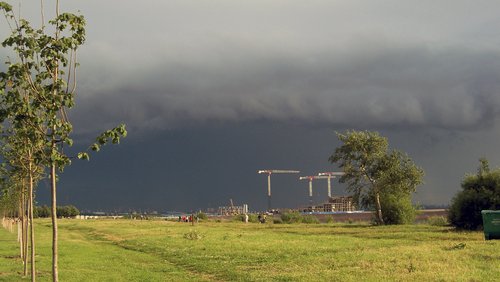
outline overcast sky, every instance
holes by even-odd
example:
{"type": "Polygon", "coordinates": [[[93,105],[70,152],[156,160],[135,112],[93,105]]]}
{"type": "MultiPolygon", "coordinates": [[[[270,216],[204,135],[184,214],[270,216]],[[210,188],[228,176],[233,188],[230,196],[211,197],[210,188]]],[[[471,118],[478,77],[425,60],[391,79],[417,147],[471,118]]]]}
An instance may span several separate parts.
{"type": "MultiPolygon", "coordinates": [[[[84,209],[129,209],[190,210],[227,204],[232,197],[236,204],[248,203],[251,209],[266,208],[266,177],[255,172],[260,169],[299,169],[304,176],[336,168],[326,160],[338,144],[335,132],[349,129],[376,130],[389,138],[390,146],[407,152],[426,173],[425,182],[418,190],[414,201],[426,204],[447,204],[459,188],[464,173],[475,172],[480,157],[488,158],[492,167],[500,166],[500,21],[500,1],[426,1],[387,0],[383,1],[255,0],[87,1],[62,1],[62,10],[82,13],[87,19],[87,41],[80,51],[79,84],[77,106],[72,112],[78,150],[99,132],[122,122],[127,124],[130,136],[119,146],[104,150],[87,162],[78,162],[64,172],[60,187],[63,202],[74,203],[84,209]]],[[[273,179],[273,206],[294,207],[307,203],[307,184],[294,175],[275,175],[273,179]]],[[[39,22],[37,1],[21,1],[23,14],[39,22]]],[[[326,183],[315,181],[315,201],[325,201],[326,183]]],[[[41,202],[47,198],[43,183],[38,194],[41,202]]],[[[344,194],[343,187],[336,184],[336,194],[344,194]]],[[[52,5],[53,1],[45,1],[46,9],[52,5]]]]}

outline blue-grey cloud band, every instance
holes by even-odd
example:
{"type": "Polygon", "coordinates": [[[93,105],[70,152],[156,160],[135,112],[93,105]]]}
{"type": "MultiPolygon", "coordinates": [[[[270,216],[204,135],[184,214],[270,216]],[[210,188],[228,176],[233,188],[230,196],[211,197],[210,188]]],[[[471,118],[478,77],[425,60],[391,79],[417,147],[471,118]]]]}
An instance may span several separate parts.
{"type": "Polygon", "coordinates": [[[279,54],[260,54],[251,50],[234,50],[212,63],[166,61],[152,68],[138,72],[118,72],[110,81],[91,82],[103,79],[98,69],[90,80],[84,76],[81,89],[80,108],[76,112],[77,119],[96,124],[123,119],[134,127],[171,128],[209,120],[234,122],[255,120],[294,121],[343,125],[355,124],[370,127],[431,127],[464,130],[473,130],[491,126],[500,113],[500,55],[494,52],[477,52],[470,50],[455,50],[447,52],[433,52],[424,48],[390,48],[380,49],[357,47],[341,57],[334,53],[285,55],[279,54]],[[87,114],[91,109],[94,114],[89,118],[87,114]],[[117,80],[122,82],[113,84],[117,80]]]}

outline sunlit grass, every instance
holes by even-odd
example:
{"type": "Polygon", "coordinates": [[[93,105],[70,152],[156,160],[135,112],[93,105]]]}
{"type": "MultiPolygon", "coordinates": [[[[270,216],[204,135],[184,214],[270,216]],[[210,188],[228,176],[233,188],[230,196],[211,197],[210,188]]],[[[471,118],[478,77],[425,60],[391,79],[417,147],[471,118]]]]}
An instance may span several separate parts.
{"type": "MultiPolygon", "coordinates": [[[[378,226],[347,224],[257,224],[202,222],[194,226],[186,223],[158,221],[108,220],[61,220],[60,271],[61,281],[281,281],[388,281],[496,281],[500,275],[500,241],[485,241],[482,232],[456,232],[450,228],[426,225],[378,226]]],[[[20,279],[18,272],[22,270],[14,235],[0,230],[0,280],[15,281],[20,279]]],[[[47,220],[37,220],[38,267],[41,281],[50,281],[50,226],[47,220]]]]}

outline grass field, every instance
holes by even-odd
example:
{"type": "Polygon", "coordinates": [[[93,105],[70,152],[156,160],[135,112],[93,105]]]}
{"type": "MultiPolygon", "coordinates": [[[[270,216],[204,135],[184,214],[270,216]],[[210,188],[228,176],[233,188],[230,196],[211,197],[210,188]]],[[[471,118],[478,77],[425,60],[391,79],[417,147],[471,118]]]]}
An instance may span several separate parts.
{"type": "MultiPolygon", "coordinates": [[[[448,227],[439,227],[422,224],[402,226],[374,226],[358,224],[267,224],[224,222],[203,222],[193,226],[187,223],[158,221],[108,220],[75,220],[60,220],[60,281],[67,281],[500,281],[500,240],[485,241],[482,232],[458,232],[448,227]]],[[[0,281],[12,281],[29,280],[21,277],[22,266],[18,254],[16,235],[0,228],[0,281]]],[[[36,220],[38,281],[50,281],[50,222],[46,220],[36,220]]]]}

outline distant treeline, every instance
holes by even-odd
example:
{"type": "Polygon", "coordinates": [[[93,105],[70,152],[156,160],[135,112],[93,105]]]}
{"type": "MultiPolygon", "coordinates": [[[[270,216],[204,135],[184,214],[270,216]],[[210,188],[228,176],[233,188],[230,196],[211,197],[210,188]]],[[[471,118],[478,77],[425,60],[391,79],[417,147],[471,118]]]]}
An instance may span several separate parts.
{"type": "MultiPolygon", "coordinates": [[[[66,206],[58,206],[57,209],[57,215],[59,218],[74,217],[78,215],[80,215],[80,211],[74,206],[72,205],[68,205],[66,206]]],[[[45,205],[41,205],[43,206],[36,206],[36,207],[33,212],[34,212],[34,217],[41,218],[46,218],[50,217],[51,213],[51,208],[45,205]]]]}

